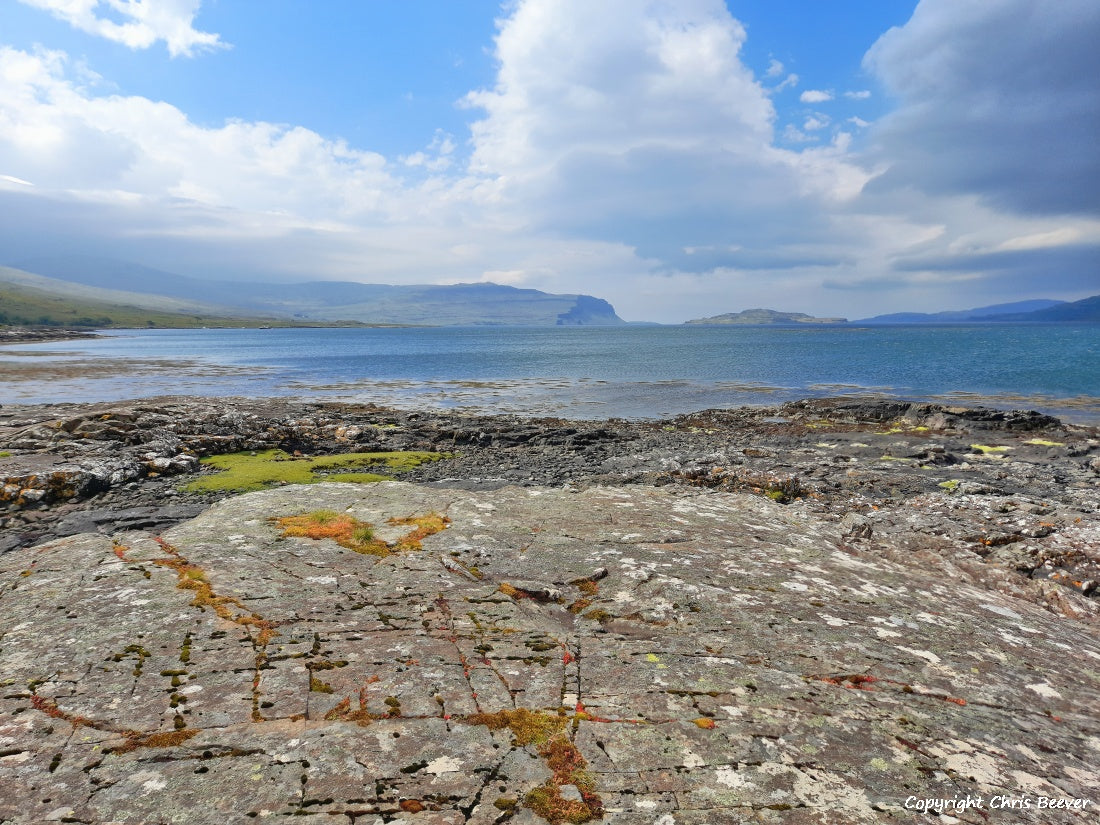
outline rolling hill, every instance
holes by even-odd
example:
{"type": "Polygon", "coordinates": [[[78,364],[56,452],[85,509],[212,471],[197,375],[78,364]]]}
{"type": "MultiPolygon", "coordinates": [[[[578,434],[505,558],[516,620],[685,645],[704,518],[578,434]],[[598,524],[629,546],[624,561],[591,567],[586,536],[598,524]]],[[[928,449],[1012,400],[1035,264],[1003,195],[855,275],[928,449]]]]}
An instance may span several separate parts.
{"type": "Polygon", "coordinates": [[[308,324],[350,322],[378,325],[619,325],[624,323],[607,301],[587,295],[556,294],[489,283],[442,285],[394,285],[328,281],[282,284],[250,282],[209,281],[120,262],[92,259],[52,258],[24,264],[36,270],[0,268],[0,287],[30,289],[83,304],[104,303],[146,310],[209,317],[226,317],[308,324]]]}

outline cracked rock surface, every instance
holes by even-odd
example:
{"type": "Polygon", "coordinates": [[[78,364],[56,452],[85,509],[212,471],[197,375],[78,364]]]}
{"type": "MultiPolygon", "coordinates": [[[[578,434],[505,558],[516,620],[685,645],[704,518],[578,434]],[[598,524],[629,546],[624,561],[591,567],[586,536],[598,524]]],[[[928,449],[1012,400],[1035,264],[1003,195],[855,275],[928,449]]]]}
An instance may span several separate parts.
{"type": "MultiPolygon", "coordinates": [[[[972,564],[907,543],[904,516],[839,518],[811,498],[789,506],[749,493],[678,484],[474,489],[388,482],[284,487],[226,499],[164,532],[81,533],[0,555],[0,823],[242,823],[289,820],[322,823],[522,823],[595,821],[671,825],[918,822],[905,800],[975,796],[1092,801],[1086,809],[954,811],[940,822],[1095,822],[1100,782],[1100,650],[1092,598],[1049,581],[1024,578],[978,560],[972,564]],[[318,512],[321,527],[344,521],[368,530],[377,552],[357,552],[338,538],[290,537],[278,519],[318,512]],[[414,532],[411,520],[433,514],[441,530],[414,532]]],[[[949,507],[946,492],[927,506],[949,507]]]]}

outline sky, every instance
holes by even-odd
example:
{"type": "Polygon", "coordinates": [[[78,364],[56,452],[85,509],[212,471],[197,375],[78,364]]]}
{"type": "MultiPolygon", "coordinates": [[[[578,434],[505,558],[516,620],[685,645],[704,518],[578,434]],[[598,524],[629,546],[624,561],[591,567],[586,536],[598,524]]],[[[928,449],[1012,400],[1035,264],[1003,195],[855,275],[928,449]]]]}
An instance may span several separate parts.
{"type": "Polygon", "coordinates": [[[58,255],[115,259],[196,277],[275,281],[344,280],[384,283],[497,283],[606,298],[626,320],[672,322],[758,307],[853,318],[888,312],[958,309],[1032,298],[1075,300],[1100,292],[1100,2],[1075,0],[490,0],[263,0],[0,0],[0,264],[15,266],[58,255]]]}

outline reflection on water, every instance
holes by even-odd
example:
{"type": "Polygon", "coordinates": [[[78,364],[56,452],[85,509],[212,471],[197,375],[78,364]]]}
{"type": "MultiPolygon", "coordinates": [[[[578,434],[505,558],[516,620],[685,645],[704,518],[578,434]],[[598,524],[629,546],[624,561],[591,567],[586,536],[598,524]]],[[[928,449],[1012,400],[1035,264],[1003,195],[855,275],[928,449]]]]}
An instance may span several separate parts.
{"type": "Polygon", "coordinates": [[[1100,327],[1063,325],[1046,327],[977,327],[790,330],[722,327],[329,329],[114,331],[106,338],[0,347],[0,403],[107,401],[162,395],[330,397],[393,406],[591,418],[655,418],[714,407],[776,404],[811,396],[882,397],[1037,409],[1084,422],[1100,422],[1100,327]]]}

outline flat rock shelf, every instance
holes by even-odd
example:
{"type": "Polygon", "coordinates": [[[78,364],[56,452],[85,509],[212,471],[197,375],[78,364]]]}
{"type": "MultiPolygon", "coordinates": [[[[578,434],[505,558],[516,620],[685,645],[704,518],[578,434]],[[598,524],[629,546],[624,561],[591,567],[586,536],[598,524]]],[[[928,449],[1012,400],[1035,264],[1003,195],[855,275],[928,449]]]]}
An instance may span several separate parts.
{"type": "Polygon", "coordinates": [[[1090,613],[1075,617],[1010,593],[1011,587],[1059,587],[1025,579],[987,583],[990,564],[958,565],[930,553],[862,541],[856,526],[754,495],[678,485],[466,489],[386,482],[282,487],[228,498],[162,533],[77,534],[0,555],[0,822],[227,823],[282,821],[329,823],[483,823],[600,822],[672,825],[916,822],[915,800],[983,797],[983,808],[947,809],[941,822],[1094,822],[1100,784],[1100,640],[1090,613]],[[304,515],[328,537],[291,536],[286,519],[304,515]],[[992,799],[1030,800],[1031,809],[990,808],[992,799]],[[1036,810],[1038,799],[1079,806],[1036,810]],[[359,529],[357,544],[332,525],[359,529]]]}

